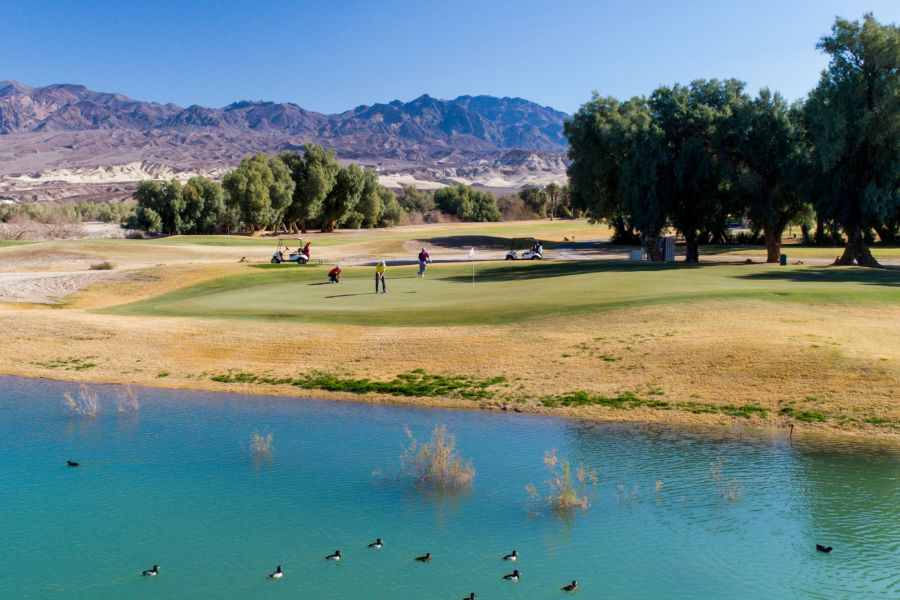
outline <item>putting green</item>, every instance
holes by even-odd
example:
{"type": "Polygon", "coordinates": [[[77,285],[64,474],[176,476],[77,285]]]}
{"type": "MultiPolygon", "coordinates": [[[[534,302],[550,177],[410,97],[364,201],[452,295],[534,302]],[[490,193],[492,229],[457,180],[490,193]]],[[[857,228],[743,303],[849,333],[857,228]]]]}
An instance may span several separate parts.
{"type": "Polygon", "coordinates": [[[900,272],[869,269],[722,265],[683,266],[641,265],[619,261],[537,262],[533,263],[479,263],[473,286],[469,264],[432,264],[425,279],[416,277],[417,266],[387,268],[388,294],[374,294],[374,267],[347,267],[339,285],[327,283],[327,267],[284,265],[268,268],[248,267],[243,274],[226,277],[103,311],[111,314],[213,318],[282,320],[369,325],[462,325],[513,322],[536,317],[573,314],[658,303],[741,299],[819,303],[900,303],[900,272]]]}

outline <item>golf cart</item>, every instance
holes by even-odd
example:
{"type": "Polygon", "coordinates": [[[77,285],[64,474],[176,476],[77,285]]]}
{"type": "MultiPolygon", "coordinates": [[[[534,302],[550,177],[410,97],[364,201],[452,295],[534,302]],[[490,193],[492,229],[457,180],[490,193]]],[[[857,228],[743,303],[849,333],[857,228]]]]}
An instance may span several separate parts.
{"type": "Polygon", "coordinates": [[[279,264],[285,262],[295,262],[298,264],[305,264],[309,261],[309,257],[306,254],[302,253],[299,247],[294,251],[292,253],[289,248],[279,239],[277,248],[271,259],[271,264],[279,264]]]}
{"type": "Polygon", "coordinates": [[[521,255],[518,254],[518,251],[514,250],[510,250],[507,254],[505,258],[507,260],[539,260],[543,258],[541,253],[536,252],[532,250],[523,251],[521,255]]]}

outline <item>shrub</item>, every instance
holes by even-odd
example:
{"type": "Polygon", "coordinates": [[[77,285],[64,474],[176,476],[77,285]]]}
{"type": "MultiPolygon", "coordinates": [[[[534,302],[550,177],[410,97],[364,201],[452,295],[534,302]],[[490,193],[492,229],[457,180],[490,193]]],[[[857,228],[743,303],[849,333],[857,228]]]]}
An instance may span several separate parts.
{"type": "Polygon", "coordinates": [[[116,397],[117,412],[121,415],[128,414],[137,414],[140,409],[140,404],[138,398],[138,394],[131,386],[127,385],[120,389],[116,397]]]}
{"type": "Polygon", "coordinates": [[[259,458],[270,458],[274,450],[273,443],[274,435],[266,429],[261,433],[254,431],[250,437],[250,450],[254,457],[259,458]]]}
{"type": "Polygon", "coordinates": [[[469,186],[460,184],[455,186],[439,189],[434,192],[434,200],[438,208],[443,211],[454,215],[464,221],[480,222],[500,220],[500,213],[497,206],[495,197],[489,192],[477,190],[469,186]]]}
{"type": "Polygon", "coordinates": [[[112,262],[108,261],[104,261],[99,263],[92,263],[90,266],[90,270],[112,270],[116,267],[112,262]]]}
{"type": "Polygon", "coordinates": [[[427,443],[420,443],[408,428],[404,429],[410,443],[404,450],[401,456],[402,467],[418,484],[442,490],[467,488],[471,486],[475,473],[472,463],[462,459],[455,447],[456,439],[454,435],[448,433],[446,427],[442,425],[433,429],[431,441],[427,443]]]}
{"type": "Polygon", "coordinates": [[[563,513],[578,509],[586,510],[589,505],[587,488],[596,484],[597,480],[596,474],[582,465],[573,470],[568,459],[558,459],[555,449],[545,452],[543,461],[551,477],[547,481],[549,492],[547,496],[542,499],[537,489],[533,484],[526,485],[526,490],[533,499],[545,502],[556,511],[563,513]]]}
{"type": "Polygon", "coordinates": [[[101,412],[101,402],[98,393],[91,390],[86,386],[82,384],[74,395],[68,392],[64,393],[63,404],[67,411],[72,415],[94,418],[101,412]]]}

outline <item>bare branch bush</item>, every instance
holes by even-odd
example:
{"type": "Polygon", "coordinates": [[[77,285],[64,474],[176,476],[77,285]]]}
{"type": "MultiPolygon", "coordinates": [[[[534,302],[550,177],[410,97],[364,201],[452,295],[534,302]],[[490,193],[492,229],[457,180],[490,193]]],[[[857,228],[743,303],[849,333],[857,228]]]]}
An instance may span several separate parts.
{"type": "Polygon", "coordinates": [[[596,474],[585,466],[581,465],[574,469],[567,458],[561,459],[557,456],[555,449],[544,453],[543,462],[550,475],[547,483],[549,490],[547,496],[542,497],[535,485],[531,484],[526,486],[526,490],[532,499],[544,502],[558,512],[565,513],[577,509],[586,510],[589,506],[589,499],[588,488],[596,485],[598,479],[596,474]]]}
{"type": "Polygon", "coordinates": [[[63,404],[66,409],[71,415],[95,418],[101,411],[101,403],[99,394],[82,384],[74,395],[68,392],[63,393],[63,404]]]}
{"type": "Polygon", "coordinates": [[[434,428],[430,442],[420,443],[408,428],[404,429],[410,444],[404,449],[401,458],[401,463],[404,471],[412,477],[417,483],[438,489],[459,489],[471,487],[475,472],[472,462],[463,460],[456,448],[456,439],[454,435],[447,432],[446,426],[441,425],[434,428]]]}

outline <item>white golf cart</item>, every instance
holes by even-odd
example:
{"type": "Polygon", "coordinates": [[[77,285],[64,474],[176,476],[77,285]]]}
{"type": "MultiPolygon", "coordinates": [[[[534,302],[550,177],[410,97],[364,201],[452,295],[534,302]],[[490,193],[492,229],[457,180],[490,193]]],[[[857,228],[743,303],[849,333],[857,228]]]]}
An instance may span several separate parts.
{"type": "Polygon", "coordinates": [[[505,259],[508,260],[540,260],[543,258],[542,253],[542,246],[540,246],[524,251],[520,255],[517,250],[513,249],[508,252],[505,259]]]}
{"type": "Polygon", "coordinates": [[[305,264],[309,261],[309,257],[306,254],[302,253],[299,247],[293,252],[279,239],[277,248],[271,259],[271,264],[278,264],[286,262],[295,262],[298,264],[305,264]]]}

